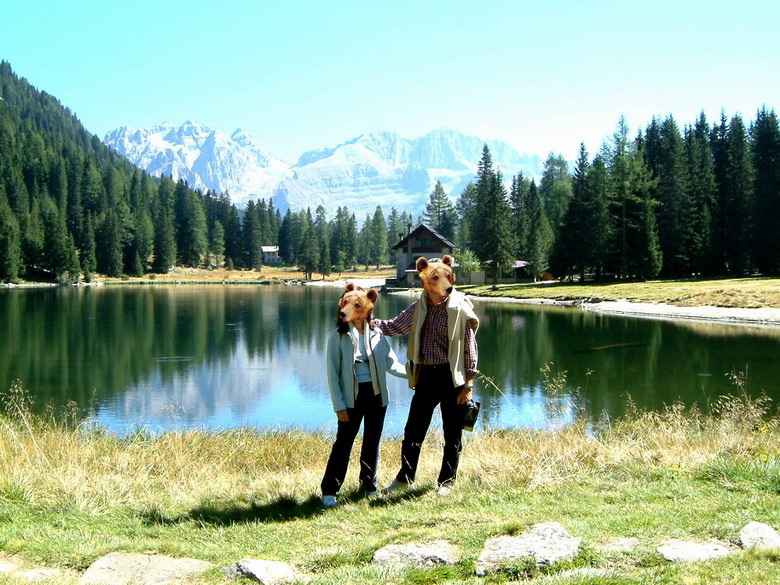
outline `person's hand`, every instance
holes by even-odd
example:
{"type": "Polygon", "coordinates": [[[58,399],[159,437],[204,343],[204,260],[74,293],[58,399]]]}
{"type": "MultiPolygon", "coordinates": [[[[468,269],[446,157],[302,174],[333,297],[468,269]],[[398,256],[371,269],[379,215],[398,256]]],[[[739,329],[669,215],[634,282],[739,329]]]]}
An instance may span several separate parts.
{"type": "Polygon", "coordinates": [[[344,409],[336,412],[337,416],[339,422],[349,422],[348,410],[344,409]]]}
{"type": "Polygon", "coordinates": [[[465,404],[472,399],[472,387],[468,385],[462,386],[457,398],[456,402],[460,405],[465,404]]]}

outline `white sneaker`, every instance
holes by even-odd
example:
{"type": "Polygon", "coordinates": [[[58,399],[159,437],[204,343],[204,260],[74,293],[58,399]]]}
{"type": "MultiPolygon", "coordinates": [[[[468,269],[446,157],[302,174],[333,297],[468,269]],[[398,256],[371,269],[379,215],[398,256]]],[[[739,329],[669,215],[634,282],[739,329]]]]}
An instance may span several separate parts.
{"type": "Polygon", "coordinates": [[[332,508],[337,506],[338,504],[336,496],[332,495],[327,495],[322,497],[322,503],[325,508],[332,508]]]}
{"type": "Polygon", "coordinates": [[[439,496],[440,496],[444,497],[452,495],[453,489],[454,488],[450,485],[441,485],[443,486],[439,486],[435,493],[439,496]]]}
{"type": "Polygon", "coordinates": [[[402,482],[396,479],[394,479],[389,486],[383,489],[381,493],[384,495],[386,495],[407,489],[410,485],[408,483],[402,482]]]}

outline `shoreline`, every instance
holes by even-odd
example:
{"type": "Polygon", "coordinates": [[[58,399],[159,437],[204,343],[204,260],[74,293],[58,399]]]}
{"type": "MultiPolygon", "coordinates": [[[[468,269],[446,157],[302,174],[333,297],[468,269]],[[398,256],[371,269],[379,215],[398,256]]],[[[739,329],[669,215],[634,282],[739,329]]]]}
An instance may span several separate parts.
{"type": "MultiPolygon", "coordinates": [[[[578,308],[595,314],[676,321],[692,321],[732,325],[775,328],[780,326],[780,308],[765,307],[757,308],[741,308],[706,305],[686,307],[664,303],[637,302],[626,300],[559,300],[548,298],[532,298],[498,297],[476,295],[465,292],[469,298],[481,303],[503,303],[559,307],[566,308],[578,308]]],[[[260,285],[260,282],[251,280],[215,281],[196,281],[179,280],[171,281],[128,282],[124,281],[96,281],[92,283],[81,283],[73,286],[138,285],[182,285],[193,284],[204,285],[208,284],[225,285],[260,285]]],[[[330,281],[298,281],[304,286],[343,288],[348,281],[367,288],[385,286],[386,278],[349,278],[330,281]]],[[[6,290],[20,288],[48,288],[60,285],[52,283],[23,283],[0,286],[6,290]]],[[[412,296],[416,295],[420,289],[399,289],[385,291],[385,294],[412,296]]],[[[266,281],[261,284],[284,285],[283,281],[266,281]]]]}

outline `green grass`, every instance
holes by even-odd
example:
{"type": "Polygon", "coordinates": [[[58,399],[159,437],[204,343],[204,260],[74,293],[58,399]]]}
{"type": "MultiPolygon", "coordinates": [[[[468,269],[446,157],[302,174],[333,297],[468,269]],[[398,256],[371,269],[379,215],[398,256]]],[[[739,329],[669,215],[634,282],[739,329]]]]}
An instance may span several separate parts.
{"type": "MultiPolygon", "coordinates": [[[[463,453],[461,478],[452,497],[437,497],[433,484],[440,458],[440,431],[432,431],[424,448],[419,481],[411,492],[386,499],[361,498],[356,491],[356,461],[352,463],[342,506],[326,512],[318,503],[318,485],[330,445],[328,436],[292,431],[171,432],[156,437],[142,433],[122,438],[94,429],[33,417],[12,391],[0,421],[0,551],[22,560],[26,566],[65,567],[81,571],[107,552],[128,551],[195,557],[223,567],[245,557],[289,562],[311,578],[312,585],[476,583],[627,584],[728,583],[747,584],[780,582],[780,555],[742,551],[710,563],[671,564],[655,551],[663,541],[674,538],[719,539],[737,545],[739,529],[754,519],[780,528],[780,425],[762,402],[728,399],[711,415],[675,407],[661,413],[636,413],[592,430],[583,423],[555,432],[499,431],[469,436],[463,453]],[[583,539],[583,549],[577,559],[542,569],[523,561],[487,578],[474,577],[474,565],[486,539],[503,534],[521,534],[530,524],[557,520],[571,533],[583,539]],[[388,544],[444,539],[456,544],[464,555],[458,565],[434,568],[381,568],[370,563],[375,550],[388,544]],[[637,537],[641,544],[632,552],[608,552],[601,547],[620,537],[637,537]]],[[[388,481],[397,464],[399,440],[390,438],[383,446],[381,479],[388,481]]],[[[236,583],[217,569],[200,579],[203,584],[236,583]]],[[[72,585],[76,577],[49,581],[72,585]]],[[[0,585],[16,581],[0,575],[0,585]]]]}

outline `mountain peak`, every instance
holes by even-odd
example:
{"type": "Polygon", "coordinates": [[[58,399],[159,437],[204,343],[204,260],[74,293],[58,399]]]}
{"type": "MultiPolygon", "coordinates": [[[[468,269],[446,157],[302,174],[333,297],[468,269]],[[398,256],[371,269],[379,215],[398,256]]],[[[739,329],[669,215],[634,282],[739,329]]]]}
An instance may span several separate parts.
{"type": "Polygon", "coordinates": [[[250,134],[239,127],[229,135],[192,120],[188,120],[178,128],[169,124],[143,129],[118,128],[106,136],[105,142],[152,174],[170,174],[176,180],[183,178],[194,188],[229,193],[234,202],[243,204],[250,199],[273,198],[275,205],[283,212],[289,207],[300,209],[323,205],[330,214],[343,204],[356,214],[372,213],[377,205],[421,213],[437,180],[454,199],[468,183],[473,181],[484,143],[488,143],[494,155],[494,162],[502,168],[507,179],[520,170],[527,175],[540,175],[543,162],[540,157],[522,156],[506,144],[465,135],[452,128],[438,128],[416,139],[407,139],[391,131],[378,131],[362,134],[332,147],[304,152],[293,167],[274,157],[250,134]]]}

